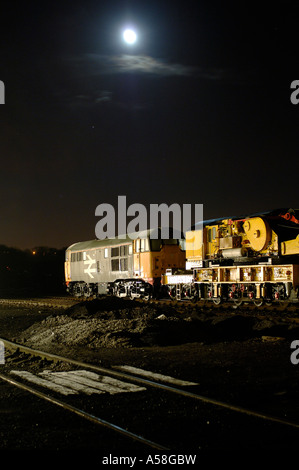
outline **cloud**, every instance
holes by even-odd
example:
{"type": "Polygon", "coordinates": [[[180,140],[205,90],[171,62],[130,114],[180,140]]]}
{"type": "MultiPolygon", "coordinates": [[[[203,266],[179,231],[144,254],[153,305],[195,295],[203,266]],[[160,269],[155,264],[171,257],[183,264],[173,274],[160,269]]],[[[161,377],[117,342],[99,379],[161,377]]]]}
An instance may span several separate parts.
{"type": "Polygon", "coordinates": [[[99,54],[86,53],[81,55],[64,57],[60,69],[62,73],[58,78],[55,94],[60,103],[64,103],[73,110],[88,109],[92,106],[97,109],[101,107],[106,110],[108,106],[114,108],[121,108],[136,111],[147,109],[153,105],[153,91],[150,95],[148,83],[140,81],[133,92],[130,82],[126,88],[122,77],[133,75],[150,79],[153,83],[160,78],[183,78],[195,80],[199,79],[214,81],[230,79],[233,74],[221,69],[210,69],[169,62],[163,59],[142,55],[116,55],[112,56],[99,54]]]}
{"type": "Polygon", "coordinates": [[[112,100],[112,91],[102,90],[96,98],[95,101],[97,103],[106,103],[112,100]]]}
{"type": "Polygon", "coordinates": [[[155,75],[160,76],[190,76],[194,74],[195,70],[194,68],[186,66],[179,64],[173,64],[167,63],[163,61],[152,57],[139,55],[140,56],[125,55],[120,56],[115,56],[108,60],[110,73],[123,73],[138,72],[142,73],[155,75]]]}
{"type": "Polygon", "coordinates": [[[78,73],[82,73],[83,69],[89,76],[102,75],[110,75],[126,73],[141,73],[159,76],[193,76],[198,73],[198,69],[194,67],[175,63],[168,63],[160,59],[142,55],[129,55],[109,56],[93,54],[85,54],[78,57],[69,58],[68,63],[73,65],[78,73]],[[81,72],[79,68],[83,68],[81,72]]]}
{"type": "Polygon", "coordinates": [[[148,100],[141,91],[141,96],[137,93],[123,92],[121,76],[126,75],[135,74],[141,77],[157,78],[162,77],[190,77],[196,74],[195,68],[176,63],[172,64],[149,56],[139,55],[118,55],[112,56],[93,54],[88,53],[64,59],[63,64],[63,83],[58,84],[60,99],[74,110],[77,108],[83,109],[91,106],[102,107],[110,106],[138,111],[148,107],[149,105],[148,100]]]}

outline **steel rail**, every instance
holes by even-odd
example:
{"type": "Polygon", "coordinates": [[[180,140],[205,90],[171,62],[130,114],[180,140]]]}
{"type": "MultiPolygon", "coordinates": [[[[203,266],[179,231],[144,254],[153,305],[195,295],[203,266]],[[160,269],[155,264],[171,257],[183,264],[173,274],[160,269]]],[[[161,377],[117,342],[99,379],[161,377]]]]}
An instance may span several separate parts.
{"type": "Polygon", "coordinates": [[[210,404],[236,412],[248,415],[257,418],[278,423],[278,424],[290,426],[295,428],[299,428],[299,423],[291,421],[264,413],[255,411],[241,406],[228,403],[216,399],[201,395],[182,389],[163,384],[163,383],[156,382],[126,373],[90,364],[42,351],[29,348],[29,347],[17,344],[5,339],[0,338],[0,339],[6,346],[10,347],[19,348],[20,350],[29,354],[36,355],[42,358],[65,362],[81,367],[84,367],[98,372],[103,373],[130,381],[134,381],[141,384],[161,389],[173,393],[210,404]]]}
{"type": "MultiPolygon", "coordinates": [[[[153,304],[164,304],[176,306],[189,306],[191,305],[195,307],[206,308],[212,308],[216,310],[221,308],[227,310],[234,309],[232,310],[239,309],[243,310],[245,309],[256,310],[260,312],[270,312],[276,310],[280,312],[295,308],[298,312],[299,305],[299,301],[286,301],[282,303],[274,301],[268,305],[266,303],[260,306],[256,306],[251,300],[244,300],[240,306],[231,301],[224,301],[219,304],[215,304],[212,300],[206,299],[195,301],[191,299],[154,298],[147,300],[141,298],[137,298],[133,300],[138,303],[153,304]]],[[[21,298],[4,299],[0,299],[0,305],[10,304],[19,306],[24,303],[30,306],[60,308],[66,309],[71,306],[72,302],[77,303],[88,301],[96,300],[98,297],[76,297],[67,296],[63,297],[57,297],[25,299],[21,298]],[[57,300],[66,301],[65,305],[62,303],[56,305],[51,302],[51,300],[57,300]]],[[[113,296],[109,296],[108,297],[113,298],[113,296]]]]}
{"type": "Polygon", "coordinates": [[[69,404],[35,389],[29,386],[4,375],[0,373],[0,379],[9,383],[19,388],[35,395],[43,399],[64,409],[72,412],[79,416],[99,425],[106,427],[123,435],[134,440],[158,450],[164,450],[166,451],[170,449],[163,446],[131,432],[114,424],[95,416],[69,404]]]}

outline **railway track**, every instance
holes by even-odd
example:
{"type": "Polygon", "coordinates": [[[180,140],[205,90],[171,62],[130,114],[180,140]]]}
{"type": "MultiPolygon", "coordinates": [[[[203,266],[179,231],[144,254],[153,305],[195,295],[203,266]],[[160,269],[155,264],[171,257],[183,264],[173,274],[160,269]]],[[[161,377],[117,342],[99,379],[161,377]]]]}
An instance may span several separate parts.
{"type": "MultiPolygon", "coordinates": [[[[257,319],[262,320],[269,316],[277,320],[281,319],[284,322],[295,325],[299,323],[299,306],[296,304],[286,304],[280,305],[279,303],[261,307],[257,307],[251,303],[242,303],[236,311],[236,306],[229,302],[218,305],[213,304],[213,302],[206,301],[202,301],[194,303],[190,300],[184,300],[180,301],[168,299],[152,299],[148,301],[141,299],[136,299],[132,302],[130,299],[130,304],[134,302],[135,305],[172,306],[179,312],[196,311],[200,312],[215,313],[220,315],[224,314],[233,314],[237,313],[242,315],[249,316],[253,315],[257,319]]],[[[97,298],[81,298],[75,297],[63,296],[61,297],[51,297],[27,299],[0,299],[0,306],[4,306],[19,308],[45,308],[66,310],[71,307],[79,303],[91,302],[97,298]]],[[[107,295],[106,299],[112,299],[113,297],[107,295]]],[[[111,309],[115,308],[112,303],[111,309]]]]}
{"type": "MultiPolygon", "coordinates": [[[[13,386],[23,390],[74,414],[97,425],[104,427],[124,436],[126,438],[150,448],[158,450],[168,450],[167,447],[152,441],[141,436],[107,420],[86,411],[58,398],[53,394],[46,393],[40,389],[43,383],[41,380],[37,387],[33,387],[26,382],[26,378],[31,377],[30,372],[28,373],[23,370],[19,373],[21,377],[21,381],[15,379],[14,376],[9,374],[10,370],[6,370],[6,374],[0,373],[0,380],[4,381],[13,386]]],[[[42,360],[46,360],[69,364],[100,372],[105,372],[106,376],[108,371],[97,367],[67,358],[28,348],[2,338],[1,337],[0,341],[5,347],[5,351],[24,353],[33,357],[37,357],[42,360]]],[[[125,377],[125,374],[110,371],[111,376],[125,377]]],[[[53,388],[59,391],[64,390],[59,385],[53,388]]],[[[22,359],[26,362],[28,358],[22,359]]]]}
{"type": "Polygon", "coordinates": [[[68,403],[48,394],[44,393],[37,389],[16,380],[6,375],[0,374],[0,379],[8,383],[34,395],[40,398],[60,407],[93,423],[98,425],[103,426],[125,436],[126,438],[131,439],[151,448],[159,450],[169,450],[169,449],[157,443],[151,441],[141,436],[131,432],[119,426],[76,407],[68,403]]]}
{"type": "Polygon", "coordinates": [[[0,298],[0,305],[7,306],[7,305],[15,307],[22,307],[26,306],[31,307],[43,307],[64,308],[68,308],[78,302],[78,298],[74,298],[67,296],[63,297],[54,297],[32,298],[0,298]]]}
{"type": "MultiPolygon", "coordinates": [[[[190,391],[190,386],[199,384],[185,383],[180,387],[167,384],[161,381],[159,376],[154,374],[153,379],[146,377],[140,375],[140,370],[136,370],[125,366],[108,368],[78,361],[68,357],[64,357],[43,351],[37,350],[9,341],[4,338],[0,338],[7,354],[15,357],[19,355],[21,363],[26,364],[30,358],[37,358],[41,361],[52,361],[59,364],[64,363],[76,368],[109,377],[113,380],[120,381],[139,387],[139,390],[160,390],[168,396],[173,395],[183,397],[188,400],[190,404],[200,402],[226,411],[231,413],[243,415],[269,423],[275,423],[290,428],[299,429],[299,422],[297,422],[259,412],[230,403],[219,400],[190,391]]],[[[168,446],[147,438],[140,434],[127,430],[127,424],[123,427],[118,424],[113,423],[105,418],[102,418],[57,397],[57,393],[52,394],[46,393],[42,390],[40,385],[33,387],[28,384],[28,378],[24,372],[24,365],[21,369],[24,373],[18,373],[22,380],[17,380],[13,374],[10,366],[4,366],[5,373],[0,372],[0,380],[7,382],[12,386],[20,388],[47,401],[96,424],[109,429],[143,445],[148,448],[165,451],[170,450],[168,446]]]]}
{"type": "MultiPolygon", "coordinates": [[[[152,299],[148,300],[136,298],[133,302],[144,304],[170,305],[181,308],[188,307],[203,309],[223,310],[224,311],[228,310],[251,311],[257,312],[261,314],[264,312],[291,313],[295,315],[295,316],[299,314],[299,303],[275,302],[268,304],[264,304],[258,307],[251,302],[245,301],[241,304],[236,304],[233,302],[224,302],[217,304],[213,303],[213,301],[205,300],[195,302],[189,299],[175,300],[168,298],[152,299]]],[[[0,305],[7,306],[22,307],[26,306],[31,307],[44,307],[61,308],[66,309],[80,302],[92,301],[97,299],[97,297],[73,297],[65,295],[67,296],[36,298],[4,298],[0,299],[0,305]]],[[[127,300],[130,298],[122,297],[123,299],[127,300]]],[[[114,298],[111,296],[107,296],[107,298],[114,298]]]]}

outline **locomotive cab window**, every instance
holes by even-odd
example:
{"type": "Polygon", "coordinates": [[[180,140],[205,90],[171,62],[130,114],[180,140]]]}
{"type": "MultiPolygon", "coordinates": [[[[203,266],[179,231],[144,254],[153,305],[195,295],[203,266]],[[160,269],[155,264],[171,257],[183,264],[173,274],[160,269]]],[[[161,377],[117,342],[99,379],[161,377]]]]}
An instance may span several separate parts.
{"type": "Polygon", "coordinates": [[[111,248],[111,257],[118,257],[119,255],[120,247],[113,247],[115,248],[111,248]]]}
{"type": "Polygon", "coordinates": [[[121,258],[120,261],[120,270],[123,271],[128,271],[128,259],[126,258],[121,258]]]}
{"type": "Polygon", "coordinates": [[[164,239],[161,241],[163,245],[178,245],[178,240],[174,239],[164,239]]]}
{"type": "Polygon", "coordinates": [[[112,259],[111,262],[111,271],[119,271],[119,260],[118,258],[116,259],[112,259]]]}
{"type": "Polygon", "coordinates": [[[149,239],[145,238],[147,239],[136,239],[135,244],[135,249],[136,253],[141,252],[150,251],[150,248],[149,239]]]}
{"type": "Polygon", "coordinates": [[[159,251],[161,250],[161,246],[162,242],[161,239],[151,239],[151,251],[159,251]]]}
{"type": "Polygon", "coordinates": [[[127,256],[128,254],[128,245],[122,245],[124,246],[120,246],[120,256],[127,256]]]}

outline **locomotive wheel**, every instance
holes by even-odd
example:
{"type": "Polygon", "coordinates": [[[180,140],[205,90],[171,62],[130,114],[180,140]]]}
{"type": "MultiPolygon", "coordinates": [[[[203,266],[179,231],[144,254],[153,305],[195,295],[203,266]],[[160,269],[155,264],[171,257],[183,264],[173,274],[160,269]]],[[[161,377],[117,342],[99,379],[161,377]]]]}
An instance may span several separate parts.
{"type": "Polygon", "coordinates": [[[221,297],[216,297],[212,299],[212,300],[215,306],[216,305],[220,305],[222,301],[221,297]]]}
{"type": "Polygon", "coordinates": [[[176,300],[176,293],[175,288],[171,288],[170,290],[169,288],[169,296],[171,300],[176,300]]]}
{"type": "Polygon", "coordinates": [[[234,305],[234,308],[240,307],[243,303],[243,300],[238,299],[234,299],[233,301],[234,305]]]}
{"type": "Polygon", "coordinates": [[[255,299],[253,302],[256,307],[258,307],[262,306],[264,302],[263,299],[255,299]]]}

